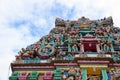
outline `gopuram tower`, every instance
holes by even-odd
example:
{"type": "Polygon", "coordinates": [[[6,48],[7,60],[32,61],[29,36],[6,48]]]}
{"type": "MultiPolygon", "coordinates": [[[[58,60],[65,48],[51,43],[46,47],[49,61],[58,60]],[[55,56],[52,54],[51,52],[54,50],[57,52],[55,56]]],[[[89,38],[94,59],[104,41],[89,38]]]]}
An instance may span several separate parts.
{"type": "Polygon", "coordinates": [[[11,64],[12,73],[8,80],[120,80],[120,28],[114,26],[112,17],[105,18],[96,20],[91,20],[88,18],[82,17],[77,20],[64,20],[60,18],[56,18],[55,23],[55,27],[50,31],[48,35],[44,36],[39,40],[36,42],[27,46],[25,47],[27,48],[22,48],[15,57],[17,58],[11,63],[11,64]]]}

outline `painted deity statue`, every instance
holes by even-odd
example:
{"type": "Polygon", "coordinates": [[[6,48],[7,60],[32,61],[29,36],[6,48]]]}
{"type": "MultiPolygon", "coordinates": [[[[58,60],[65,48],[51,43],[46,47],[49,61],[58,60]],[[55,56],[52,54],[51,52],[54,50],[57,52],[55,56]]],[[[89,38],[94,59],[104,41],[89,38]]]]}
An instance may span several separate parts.
{"type": "Polygon", "coordinates": [[[65,25],[66,27],[70,27],[71,25],[71,21],[67,20],[66,22],[65,20],[65,25]]]}
{"type": "Polygon", "coordinates": [[[73,67],[71,67],[68,72],[68,74],[76,74],[76,69],[73,67]]]}
{"type": "Polygon", "coordinates": [[[40,54],[43,56],[47,56],[48,54],[46,53],[48,53],[47,49],[44,48],[44,50],[43,48],[40,54]]]}
{"type": "Polygon", "coordinates": [[[78,48],[76,44],[73,44],[72,49],[73,52],[78,52],[78,48]]]}

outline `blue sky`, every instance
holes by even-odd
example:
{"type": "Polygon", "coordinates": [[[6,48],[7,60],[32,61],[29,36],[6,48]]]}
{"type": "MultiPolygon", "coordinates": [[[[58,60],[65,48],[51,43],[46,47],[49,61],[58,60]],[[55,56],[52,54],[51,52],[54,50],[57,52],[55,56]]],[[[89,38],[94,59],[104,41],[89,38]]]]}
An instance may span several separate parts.
{"type": "Polygon", "coordinates": [[[33,43],[39,40],[41,36],[43,36],[49,33],[49,31],[54,27],[55,18],[58,17],[65,19],[76,20],[82,16],[89,17],[87,18],[94,19],[100,19],[106,17],[112,16],[114,21],[114,25],[116,26],[120,26],[120,4],[119,6],[120,1],[118,0],[0,0],[0,45],[0,65],[1,63],[0,70],[0,80],[8,80],[8,77],[11,73],[11,71],[9,71],[9,67],[10,63],[11,62],[15,59],[15,55],[17,55],[17,52],[22,49],[21,48],[33,43]]]}

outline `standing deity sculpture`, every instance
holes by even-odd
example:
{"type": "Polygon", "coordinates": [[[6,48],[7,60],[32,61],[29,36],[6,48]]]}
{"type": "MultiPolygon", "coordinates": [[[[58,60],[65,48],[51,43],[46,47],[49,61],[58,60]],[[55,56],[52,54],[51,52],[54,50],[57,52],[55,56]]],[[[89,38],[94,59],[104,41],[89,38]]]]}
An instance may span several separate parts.
{"type": "Polygon", "coordinates": [[[65,26],[67,27],[71,27],[71,22],[72,21],[68,20],[66,21],[65,22],[65,26]]]}
{"type": "Polygon", "coordinates": [[[72,47],[72,51],[74,52],[78,52],[78,46],[74,43],[72,47]]]}

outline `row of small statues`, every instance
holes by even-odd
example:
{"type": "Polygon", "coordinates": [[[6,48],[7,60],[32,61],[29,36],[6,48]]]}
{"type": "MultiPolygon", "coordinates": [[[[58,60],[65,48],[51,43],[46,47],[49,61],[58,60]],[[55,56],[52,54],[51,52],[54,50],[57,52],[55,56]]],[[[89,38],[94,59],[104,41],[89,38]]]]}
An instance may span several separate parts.
{"type": "MultiPolygon", "coordinates": [[[[90,19],[86,18],[84,16],[80,18],[76,21],[76,23],[74,23],[74,26],[78,24],[83,24],[84,23],[90,24],[92,27],[102,26],[102,25],[113,25],[113,20],[111,16],[107,18],[105,16],[104,19],[101,19],[101,20],[90,20],[90,19]]],[[[72,21],[69,20],[64,20],[60,18],[56,18],[56,20],[55,20],[55,25],[65,24],[67,28],[67,27],[72,25],[72,21]]],[[[75,21],[74,22],[75,22],[75,21]]]]}
{"type": "Polygon", "coordinates": [[[74,67],[70,67],[70,69],[66,72],[68,73],[64,73],[63,71],[62,76],[62,80],[82,80],[82,72],[80,70],[76,70],[74,67]]]}
{"type": "MultiPolygon", "coordinates": [[[[51,44],[53,43],[54,46],[55,44],[54,40],[52,43],[51,42],[47,42],[45,43],[44,41],[44,44],[42,40],[41,43],[42,44],[33,44],[27,47],[26,49],[22,48],[22,49],[19,53],[19,55],[31,55],[35,53],[38,53],[42,55],[46,55],[50,54],[51,51],[49,47],[48,50],[46,47],[45,49],[45,44],[51,44]],[[41,52],[40,50],[41,48],[41,52]]],[[[81,49],[80,45],[83,43],[79,42],[81,43],[76,42],[74,43],[70,43],[74,40],[68,40],[68,45],[67,43],[68,49],[68,51],[72,52],[70,51],[76,52],[81,51],[80,47],[81,49]]],[[[101,40],[100,45],[99,43],[99,48],[100,46],[101,50],[106,51],[111,51],[112,46],[112,42],[110,41],[101,40]]],[[[62,45],[60,44],[56,43],[58,44],[56,45],[62,45]]],[[[53,47],[52,45],[51,47],[53,47]]],[[[55,46],[54,47],[55,49],[55,46]]]]}
{"type": "MultiPolygon", "coordinates": [[[[108,27],[99,27],[95,29],[93,28],[89,29],[92,31],[94,31],[94,34],[93,35],[97,37],[102,37],[100,36],[104,37],[105,36],[106,37],[111,36],[109,37],[117,42],[120,42],[120,29],[117,29],[117,27],[106,26],[108,27]]],[[[53,29],[53,32],[51,29],[51,33],[53,33],[53,35],[58,37],[58,41],[59,40],[59,36],[61,40],[65,40],[66,38],[70,36],[78,38],[78,37],[82,37],[84,35],[81,35],[80,30],[79,28],[75,29],[69,28],[70,29],[66,28],[62,28],[56,27],[58,28],[53,29]]]]}

